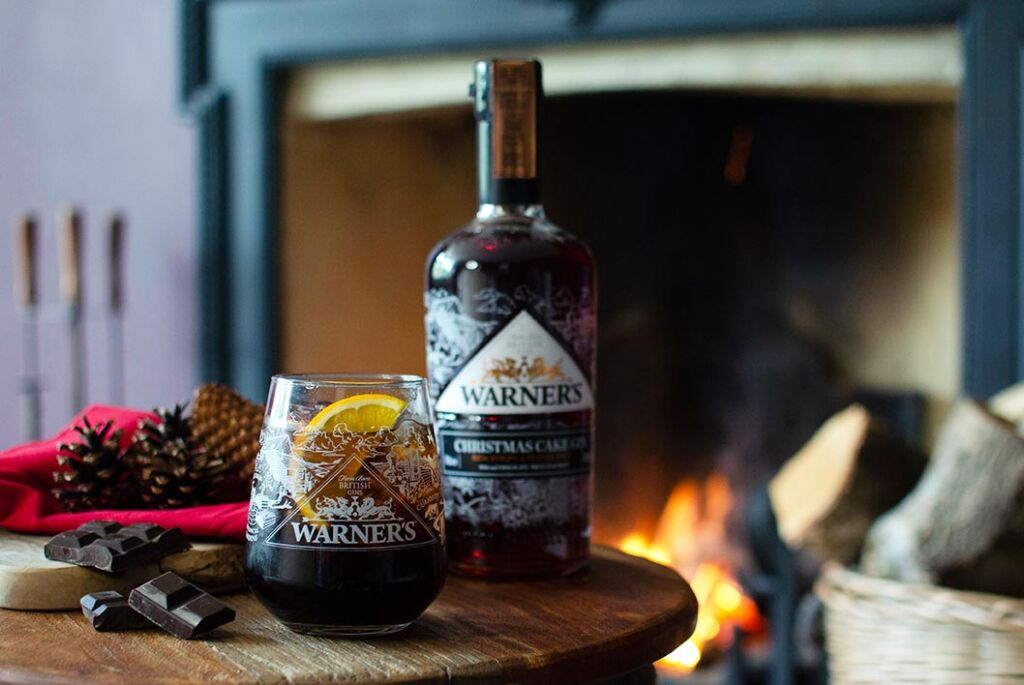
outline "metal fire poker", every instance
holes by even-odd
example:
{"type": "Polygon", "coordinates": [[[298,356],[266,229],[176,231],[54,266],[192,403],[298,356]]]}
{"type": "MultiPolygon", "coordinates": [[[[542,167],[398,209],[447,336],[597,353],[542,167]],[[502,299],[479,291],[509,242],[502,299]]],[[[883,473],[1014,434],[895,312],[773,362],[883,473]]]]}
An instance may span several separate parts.
{"type": "Polygon", "coordinates": [[[82,327],[83,302],[81,278],[82,224],[81,214],[74,208],[64,211],[60,217],[61,235],[61,264],[60,275],[61,293],[66,306],[66,321],[68,329],[70,352],[70,379],[71,383],[70,406],[72,415],[76,414],[85,406],[85,344],[82,327]]]}
{"type": "Polygon", "coordinates": [[[25,440],[32,441],[41,439],[41,417],[40,384],[38,362],[38,300],[37,226],[34,216],[24,215],[19,219],[17,240],[20,264],[20,276],[16,289],[21,308],[22,328],[22,372],[18,389],[22,398],[22,432],[25,440]]]}
{"type": "Polygon", "coordinates": [[[113,214],[109,222],[109,262],[108,260],[110,321],[109,336],[109,361],[111,394],[113,403],[120,406],[124,404],[125,390],[124,332],[123,313],[123,252],[125,225],[121,214],[113,214]]]}

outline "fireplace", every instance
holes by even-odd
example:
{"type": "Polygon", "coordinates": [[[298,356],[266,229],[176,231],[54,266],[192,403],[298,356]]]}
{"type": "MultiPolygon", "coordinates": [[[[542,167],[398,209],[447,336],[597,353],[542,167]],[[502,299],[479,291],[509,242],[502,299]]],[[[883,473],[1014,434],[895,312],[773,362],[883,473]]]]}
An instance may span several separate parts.
{"type": "MultiPolygon", "coordinates": [[[[950,88],[831,98],[661,89],[552,96],[545,107],[544,157],[546,206],[551,217],[589,242],[600,265],[599,413],[594,540],[676,563],[687,577],[715,572],[703,560],[732,571],[743,565],[741,544],[729,545],[724,499],[741,503],[835,410],[863,391],[898,395],[917,408],[911,431],[927,430],[929,415],[943,412],[958,389],[960,275],[954,176],[954,112],[950,88]],[[695,515],[719,507],[706,520],[695,515]]],[[[347,75],[344,64],[300,70],[288,81],[281,129],[281,365],[287,371],[382,367],[422,373],[421,293],[423,261],[432,244],[468,219],[474,196],[473,122],[468,104],[355,116],[329,109],[332,92],[347,75]],[[324,292],[336,293],[329,316],[308,318],[309,301],[324,292]]],[[[402,63],[394,61],[386,84],[400,89],[402,63]]],[[[463,75],[448,79],[457,93],[463,75]]]]}
{"type": "MultiPolygon", "coordinates": [[[[674,565],[735,605],[704,650],[721,658],[735,627],[758,633],[765,628],[741,581],[759,572],[744,516],[755,504],[757,489],[827,416],[856,398],[915,437],[927,436],[960,389],[987,393],[1016,376],[1016,255],[1012,240],[1017,207],[1003,191],[1011,160],[989,140],[990,75],[974,71],[996,45],[989,15],[955,26],[975,5],[896,3],[887,16],[845,8],[822,17],[796,3],[759,3],[740,20],[713,9],[674,8],[646,2],[609,3],[581,19],[559,3],[517,3],[506,18],[488,3],[405,18],[427,33],[387,23],[387,12],[376,7],[300,1],[289,14],[254,3],[213,3],[202,12],[187,4],[186,81],[198,106],[203,135],[205,256],[204,373],[259,396],[271,371],[385,370],[423,373],[422,269],[430,245],[468,220],[474,197],[472,117],[463,95],[476,56],[528,52],[544,59],[549,96],[544,125],[544,200],[551,218],[589,242],[597,258],[601,283],[594,540],[674,565]],[[309,307],[327,305],[331,315],[308,317],[309,307]]],[[[690,647],[664,668],[664,677],[680,676],[698,661],[690,647]]],[[[747,641],[750,651],[772,649],[771,614],[761,643],[747,641]]]]}

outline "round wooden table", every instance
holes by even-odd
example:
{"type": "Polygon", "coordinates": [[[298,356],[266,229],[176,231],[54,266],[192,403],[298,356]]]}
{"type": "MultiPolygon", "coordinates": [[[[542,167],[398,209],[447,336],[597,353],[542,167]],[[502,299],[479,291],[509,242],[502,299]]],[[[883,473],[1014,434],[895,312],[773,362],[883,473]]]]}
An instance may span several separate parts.
{"type": "Polygon", "coordinates": [[[667,654],[691,634],[697,613],[696,600],[688,585],[671,569],[597,546],[589,569],[572,577],[545,581],[486,582],[450,576],[442,595],[412,627],[392,637],[357,640],[328,639],[297,635],[280,626],[250,594],[229,595],[223,599],[237,610],[237,621],[213,632],[207,640],[183,641],[157,631],[97,634],[78,612],[0,611],[0,683],[150,684],[175,685],[210,683],[229,685],[283,683],[299,685],[328,682],[365,683],[441,683],[471,681],[531,683],[584,683],[633,671],[667,654]]]}

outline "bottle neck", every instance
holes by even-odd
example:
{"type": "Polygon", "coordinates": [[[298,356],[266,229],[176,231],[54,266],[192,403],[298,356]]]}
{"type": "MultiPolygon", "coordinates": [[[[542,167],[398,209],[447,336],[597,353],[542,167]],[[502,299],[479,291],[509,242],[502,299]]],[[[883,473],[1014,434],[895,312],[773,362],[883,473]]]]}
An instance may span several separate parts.
{"type": "Polygon", "coordinates": [[[539,62],[532,60],[484,60],[476,63],[474,81],[471,90],[477,127],[478,205],[539,205],[540,199],[538,137],[542,88],[539,62]]]}
{"type": "Polygon", "coordinates": [[[503,218],[522,217],[527,217],[531,219],[543,219],[545,215],[543,207],[539,202],[527,204],[514,204],[484,203],[482,202],[479,206],[476,216],[477,220],[499,220],[503,218]]]}
{"type": "Polygon", "coordinates": [[[481,165],[479,170],[478,187],[478,205],[482,208],[487,205],[496,206],[531,206],[540,205],[540,187],[539,178],[519,179],[493,178],[486,165],[481,165]]]}
{"type": "Polygon", "coordinates": [[[540,182],[536,140],[520,141],[521,153],[533,160],[526,169],[514,169],[510,172],[497,158],[503,155],[507,158],[510,154],[501,146],[506,142],[494,134],[492,121],[487,120],[477,121],[477,139],[478,204],[481,208],[487,205],[500,206],[531,206],[540,204],[540,182]]]}

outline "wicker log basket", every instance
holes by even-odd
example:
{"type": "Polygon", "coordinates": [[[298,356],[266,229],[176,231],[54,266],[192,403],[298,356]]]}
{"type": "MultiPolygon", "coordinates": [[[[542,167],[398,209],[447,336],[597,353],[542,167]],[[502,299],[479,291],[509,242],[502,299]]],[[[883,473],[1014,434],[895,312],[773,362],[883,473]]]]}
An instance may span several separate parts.
{"type": "Polygon", "coordinates": [[[912,584],[866,576],[836,564],[829,564],[823,570],[815,590],[825,607],[825,633],[831,685],[889,685],[905,683],[948,685],[1024,684],[1024,601],[996,595],[964,592],[941,587],[912,584]]]}

